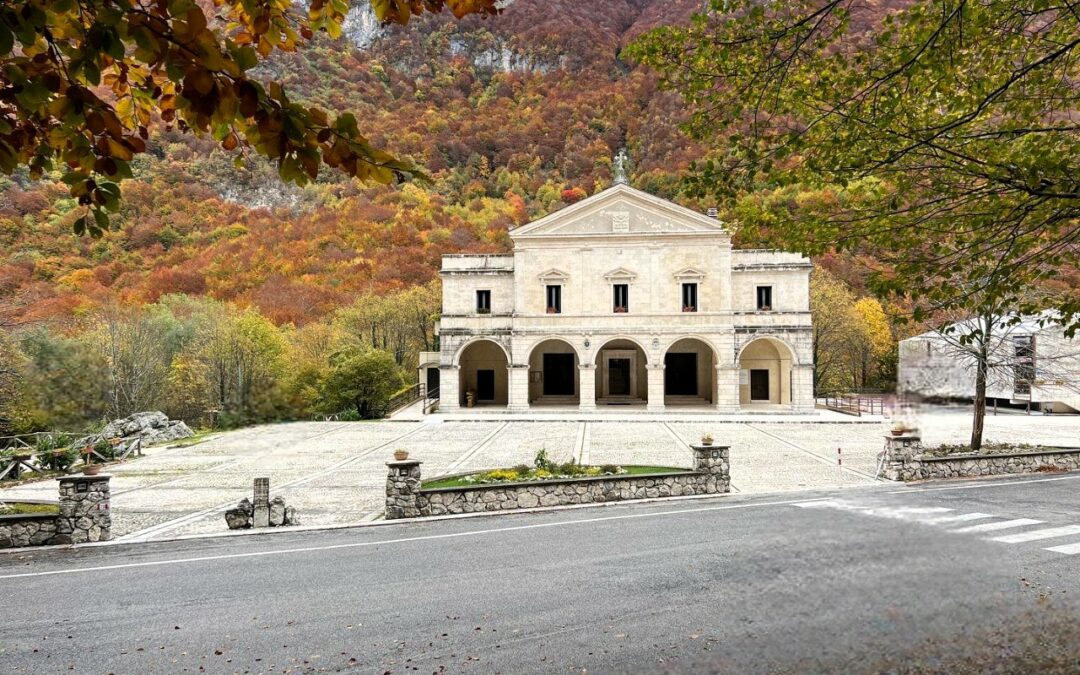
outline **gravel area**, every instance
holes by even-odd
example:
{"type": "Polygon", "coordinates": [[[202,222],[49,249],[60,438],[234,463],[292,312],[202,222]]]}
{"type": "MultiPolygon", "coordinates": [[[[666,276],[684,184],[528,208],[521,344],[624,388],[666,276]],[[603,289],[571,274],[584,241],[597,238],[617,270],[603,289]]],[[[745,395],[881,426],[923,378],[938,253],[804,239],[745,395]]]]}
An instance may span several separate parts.
{"type": "MultiPolygon", "coordinates": [[[[732,483],[739,492],[763,492],[858,485],[872,480],[888,423],[851,424],[829,419],[816,422],[788,419],[735,421],[724,419],[562,421],[556,420],[522,421],[507,417],[481,421],[371,422],[311,422],[269,425],[222,433],[192,446],[148,448],[144,457],[111,466],[115,535],[138,539],[155,539],[226,531],[222,509],[251,494],[254,477],[269,476],[272,495],[281,495],[296,508],[303,525],[336,525],[381,517],[387,462],[398,447],[423,461],[424,477],[530,463],[541,448],[560,463],[575,456],[590,464],[648,464],[690,467],[692,459],[687,445],[708,431],[717,443],[731,445],[732,483]],[[842,466],[837,463],[837,447],[842,450],[842,466]]],[[[986,441],[1080,446],[1080,417],[1003,414],[986,418],[986,441]]],[[[964,442],[970,432],[970,413],[962,409],[929,411],[919,421],[927,444],[964,442]]],[[[45,480],[0,491],[0,499],[28,498],[56,499],[56,481],[45,480]]]]}

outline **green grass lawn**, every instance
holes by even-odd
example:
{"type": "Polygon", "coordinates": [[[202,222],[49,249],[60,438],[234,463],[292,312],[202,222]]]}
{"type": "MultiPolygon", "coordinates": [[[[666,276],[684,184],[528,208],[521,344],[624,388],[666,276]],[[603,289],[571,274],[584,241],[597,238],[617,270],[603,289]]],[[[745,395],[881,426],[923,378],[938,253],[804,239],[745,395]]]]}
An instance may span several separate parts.
{"type": "MultiPolygon", "coordinates": [[[[541,479],[536,479],[477,484],[463,480],[468,476],[488,472],[484,470],[465,475],[429,481],[422,484],[422,489],[428,489],[458,487],[471,487],[495,485],[506,485],[523,482],[537,482],[541,479]]],[[[626,471],[617,475],[597,476],[592,478],[617,478],[632,475],[644,475],[675,472],[687,472],[692,470],[685,468],[640,465],[623,465],[620,467],[626,471]]],[[[553,478],[548,480],[567,480],[565,479],[553,478]]],[[[583,478],[586,476],[578,476],[574,478],[583,478]]]]}
{"type": "Polygon", "coordinates": [[[0,502],[0,515],[16,515],[39,514],[58,514],[58,504],[45,504],[14,502],[0,502]]]}

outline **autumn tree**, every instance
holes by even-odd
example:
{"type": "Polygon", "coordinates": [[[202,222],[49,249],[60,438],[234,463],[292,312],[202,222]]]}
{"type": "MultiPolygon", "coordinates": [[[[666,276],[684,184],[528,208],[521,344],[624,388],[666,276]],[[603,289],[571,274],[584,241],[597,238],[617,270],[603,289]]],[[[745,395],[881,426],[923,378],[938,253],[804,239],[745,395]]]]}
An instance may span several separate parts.
{"type": "MultiPolygon", "coordinates": [[[[856,0],[800,0],[765,4],[755,0],[715,0],[686,27],[664,27],[645,36],[629,51],[658,71],[665,85],[681,92],[691,110],[690,133],[712,144],[710,156],[695,166],[688,187],[697,196],[729,200],[751,191],[797,188],[831,198],[775,205],[784,227],[769,232],[771,242],[812,254],[848,249],[869,252],[880,262],[867,278],[878,295],[901,299],[912,308],[912,318],[938,325],[954,314],[977,318],[987,341],[998,319],[1054,306],[1070,329],[1075,328],[1080,302],[1074,294],[1047,299],[1029,292],[1063,268],[1080,264],[1080,129],[1074,119],[1080,104],[1080,16],[1075,7],[1034,0],[916,0],[878,19],[856,0]]],[[[971,445],[980,447],[985,378],[980,376],[971,445]]]]}
{"type": "MultiPolygon", "coordinates": [[[[215,139],[228,151],[253,152],[275,161],[281,179],[302,185],[318,176],[321,165],[331,166],[360,179],[386,183],[419,173],[411,163],[395,158],[370,144],[354,116],[347,112],[334,115],[319,108],[295,103],[279,82],[263,82],[251,74],[274,52],[291,52],[308,45],[318,31],[338,38],[349,4],[344,0],[312,0],[299,4],[284,0],[254,3],[243,0],[160,0],[152,3],[129,0],[13,0],[0,7],[0,168],[6,175],[26,167],[34,177],[61,166],[71,194],[88,211],[74,222],[75,232],[99,234],[109,226],[109,213],[120,209],[120,180],[131,177],[132,158],[146,151],[150,128],[156,124],[215,139]]],[[[496,0],[370,0],[378,19],[404,24],[412,15],[449,9],[457,16],[497,13],[496,0]]]]}
{"type": "Polygon", "coordinates": [[[354,410],[361,420],[382,415],[391,397],[402,385],[401,373],[392,355],[386,351],[374,349],[363,349],[354,347],[335,354],[331,359],[331,367],[321,386],[323,406],[326,412],[335,413],[349,409],[354,410]]]}

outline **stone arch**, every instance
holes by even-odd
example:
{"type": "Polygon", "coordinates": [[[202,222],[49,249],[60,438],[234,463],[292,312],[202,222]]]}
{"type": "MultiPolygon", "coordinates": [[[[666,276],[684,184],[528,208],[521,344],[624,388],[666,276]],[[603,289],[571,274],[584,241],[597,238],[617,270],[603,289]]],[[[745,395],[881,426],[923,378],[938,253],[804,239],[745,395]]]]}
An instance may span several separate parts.
{"type": "Polygon", "coordinates": [[[506,346],[494,339],[483,337],[476,337],[464,342],[457,350],[452,361],[453,366],[461,366],[461,359],[466,350],[473,345],[480,342],[486,342],[491,343],[499,347],[503,352],[508,364],[511,360],[510,353],[506,346]]]}
{"type": "Polygon", "coordinates": [[[740,372],[739,395],[740,405],[773,405],[790,406],[792,402],[792,370],[796,362],[795,352],[786,342],[773,336],[764,335],[754,337],[739,350],[738,361],[740,372]]]}
{"type": "Polygon", "coordinates": [[[674,340],[664,349],[664,384],[665,406],[700,405],[704,403],[716,404],[718,395],[716,366],[718,362],[718,353],[714,345],[706,338],[691,334],[674,340]]]}
{"type": "Polygon", "coordinates": [[[570,339],[562,336],[552,336],[537,340],[528,350],[529,382],[528,397],[529,403],[575,405],[580,404],[580,354],[570,339]]]}
{"type": "Polygon", "coordinates": [[[458,350],[454,361],[458,365],[459,391],[459,404],[464,407],[468,405],[470,396],[475,405],[485,406],[507,406],[509,401],[509,352],[497,341],[479,337],[466,343],[458,350]]]}
{"type": "Polygon", "coordinates": [[[649,352],[636,338],[618,335],[606,338],[596,349],[593,361],[595,365],[595,399],[598,404],[616,404],[648,402],[649,352]]]}

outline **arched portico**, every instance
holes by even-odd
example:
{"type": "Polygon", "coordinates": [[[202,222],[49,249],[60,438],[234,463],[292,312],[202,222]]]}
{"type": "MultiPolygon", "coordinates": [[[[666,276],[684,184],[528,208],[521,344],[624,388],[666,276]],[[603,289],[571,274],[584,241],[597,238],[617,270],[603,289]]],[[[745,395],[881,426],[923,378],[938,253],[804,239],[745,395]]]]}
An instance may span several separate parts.
{"type": "Polygon", "coordinates": [[[509,357],[503,346],[489,339],[478,339],[469,342],[461,348],[455,359],[455,363],[458,367],[459,389],[459,405],[466,407],[471,393],[476,406],[507,406],[509,398],[509,357]]]}
{"type": "Polygon", "coordinates": [[[697,337],[687,337],[676,340],[664,352],[664,388],[665,406],[687,406],[713,404],[717,402],[717,377],[716,368],[717,360],[715,348],[705,339],[697,337]]]}
{"type": "Polygon", "coordinates": [[[793,350],[784,342],[776,338],[762,336],[748,342],[740,351],[738,360],[740,372],[739,389],[739,398],[740,406],[745,407],[792,406],[792,375],[795,359],[793,350]]]}
{"type": "Polygon", "coordinates": [[[649,399],[649,388],[648,384],[649,372],[646,350],[636,341],[628,338],[614,338],[604,343],[597,351],[595,359],[595,397],[597,405],[629,405],[647,403],[649,399]]]}
{"type": "Polygon", "coordinates": [[[529,369],[528,400],[530,405],[579,405],[581,392],[579,369],[579,358],[576,350],[570,342],[561,338],[551,338],[540,341],[532,347],[529,353],[529,369]]]}

